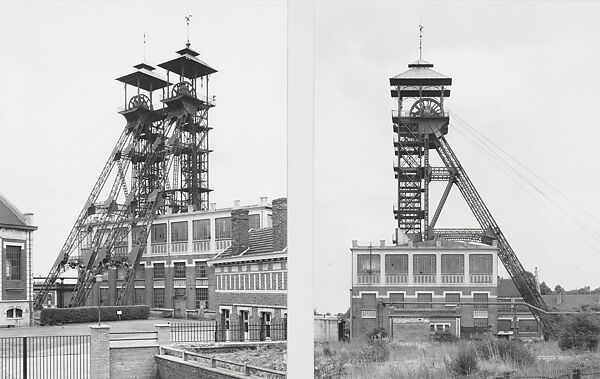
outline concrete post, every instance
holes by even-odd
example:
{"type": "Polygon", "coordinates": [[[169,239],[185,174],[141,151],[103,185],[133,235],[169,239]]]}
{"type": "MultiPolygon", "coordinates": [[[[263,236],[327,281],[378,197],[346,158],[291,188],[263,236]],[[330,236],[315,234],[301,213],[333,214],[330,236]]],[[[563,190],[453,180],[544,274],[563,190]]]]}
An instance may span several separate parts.
{"type": "Polygon", "coordinates": [[[110,375],[110,327],[104,325],[100,326],[94,325],[90,327],[90,379],[109,379],[110,375]]]}
{"type": "Polygon", "coordinates": [[[157,332],[158,341],[157,341],[159,346],[166,345],[170,344],[171,340],[171,328],[170,324],[155,324],[155,328],[157,332]]]}

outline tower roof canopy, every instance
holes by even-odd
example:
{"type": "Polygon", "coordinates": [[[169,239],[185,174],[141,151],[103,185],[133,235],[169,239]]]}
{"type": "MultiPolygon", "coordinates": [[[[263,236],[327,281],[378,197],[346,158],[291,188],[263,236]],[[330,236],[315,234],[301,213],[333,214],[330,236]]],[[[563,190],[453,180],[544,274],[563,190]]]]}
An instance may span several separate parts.
{"type": "Polygon", "coordinates": [[[178,51],[184,53],[172,60],[159,64],[159,66],[166,70],[179,74],[189,79],[193,79],[211,74],[218,71],[188,52],[189,48],[178,51]]]}
{"type": "Polygon", "coordinates": [[[149,91],[156,90],[170,85],[170,83],[163,79],[157,74],[151,71],[148,67],[149,67],[153,70],[154,68],[144,63],[133,66],[139,69],[130,74],[115,79],[121,82],[149,91]]]}
{"type": "Polygon", "coordinates": [[[409,70],[390,78],[390,86],[446,86],[451,85],[452,79],[432,69],[434,65],[421,59],[408,65],[409,66],[409,70]]]}

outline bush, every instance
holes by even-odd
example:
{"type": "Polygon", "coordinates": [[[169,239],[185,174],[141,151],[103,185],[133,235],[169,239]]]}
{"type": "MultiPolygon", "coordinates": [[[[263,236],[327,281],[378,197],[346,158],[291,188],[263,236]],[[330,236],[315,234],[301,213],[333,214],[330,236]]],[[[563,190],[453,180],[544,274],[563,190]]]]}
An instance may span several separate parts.
{"type": "Polygon", "coordinates": [[[434,335],[432,337],[433,341],[438,342],[455,342],[459,339],[457,337],[448,331],[444,330],[446,331],[436,331],[434,335]]]}
{"type": "Polygon", "coordinates": [[[366,337],[369,342],[376,340],[382,339],[387,337],[387,333],[384,327],[375,327],[370,331],[366,333],[366,337]]]}
{"type": "Polygon", "coordinates": [[[365,351],[368,360],[375,362],[383,362],[388,360],[390,353],[389,341],[384,338],[383,339],[379,339],[371,341],[371,342],[365,351]]]}
{"type": "Polygon", "coordinates": [[[561,350],[568,350],[572,349],[577,350],[586,350],[595,351],[597,348],[600,341],[600,323],[595,315],[584,313],[582,314],[577,314],[565,320],[565,321],[562,325],[561,332],[559,336],[559,346],[561,350]]]}
{"type": "MultiPolygon", "coordinates": [[[[93,322],[98,320],[98,307],[76,307],[74,308],[46,308],[41,310],[40,317],[40,325],[51,325],[73,323],[93,322]]],[[[105,306],[101,307],[101,321],[116,321],[120,319],[117,314],[117,310],[123,311],[120,318],[121,320],[148,319],[150,307],[144,305],[136,305],[132,306],[105,306]]]]}
{"type": "Polygon", "coordinates": [[[462,345],[459,349],[457,357],[451,359],[450,362],[446,362],[447,370],[455,376],[466,376],[474,373],[478,371],[479,367],[477,355],[474,349],[470,346],[462,345]]]}
{"type": "Polygon", "coordinates": [[[480,357],[486,360],[493,359],[497,359],[509,363],[513,363],[520,366],[524,366],[531,365],[535,362],[535,358],[532,354],[521,341],[509,340],[486,339],[479,341],[474,345],[476,350],[480,357]]]}

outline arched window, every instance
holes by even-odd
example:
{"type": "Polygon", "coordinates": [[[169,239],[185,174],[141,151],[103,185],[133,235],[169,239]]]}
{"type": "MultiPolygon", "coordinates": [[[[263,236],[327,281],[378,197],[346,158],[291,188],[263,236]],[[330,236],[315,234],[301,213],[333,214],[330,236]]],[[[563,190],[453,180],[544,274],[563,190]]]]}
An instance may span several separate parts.
{"type": "Polygon", "coordinates": [[[19,308],[11,308],[9,309],[8,309],[6,314],[8,319],[22,318],[22,310],[19,308]]]}

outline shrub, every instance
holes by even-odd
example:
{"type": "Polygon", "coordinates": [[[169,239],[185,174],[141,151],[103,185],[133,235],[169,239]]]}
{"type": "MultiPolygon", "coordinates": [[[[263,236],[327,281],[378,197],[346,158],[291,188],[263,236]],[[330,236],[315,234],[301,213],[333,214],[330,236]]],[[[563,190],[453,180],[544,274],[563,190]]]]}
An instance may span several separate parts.
{"type": "Polygon", "coordinates": [[[474,349],[470,346],[462,345],[459,349],[457,356],[451,359],[450,362],[446,362],[447,370],[455,376],[466,376],[474,373],[478,371],[479,367],[477,355],[474,349]]]}
{"type": "Polygon", "coordinates": [[[559,346],[561,350],[568,350],[572,349],[577,350],[588,350],[595,351],[597,348],[600,341],[600,323],[595,315],[584,313],[582,314],[577,314],[570,318],[566,319],[562,325],[561,332],[559,336],[559,346]]]}
{"type": "Polygon", "coordinates": [[[368,360],[375,362],[383,362],[388,360],[390,353],[389,341],[384,338],[371,341],[366,350],[366,355],[368,356],[368,360]]]}
{"type": "MultiPolygon", "coordinates": [[[[40,325],[51,325],[73,323],[93,322],[98,320],[98,307],[77,307],[73,308],[46,308],[41,310],[40,317],[40,325]]],[[[120,319],[117,314],[117,310],[123,311],[120,318],[122,320],[147,319],[149,315],[149,307],[145,305],[136,305],[132,306],[105,306],[101,307],[101,321],[116,321],[120,319]]]]}
{"type": "Polygon", "coordinates": [[[480,357],[486,360],[493,359],[497,359],[509,363],[513,363],[520,366],[533,365],[535,358],[522,342],[513,340],[509,341],[508,340],[486,339],[477,342],[474,346],[480,357]]]}
{"type": "Polygon", "coordinates": [[[432,338],[434,340],[432,341],[441,342],[455,342],[459,339],[457,337],[448,331],[444,330],[446,331],[436,331],[432,338]]]}
{"type": "Polygon", "coordinates": [[[366,333],[366,337],[369,342],[376,340],[382,339],[387,337],[387,333],[385,329],[385,328],[379,326],[374,328],[368,332],[366,333]]]}

